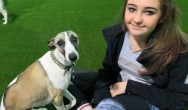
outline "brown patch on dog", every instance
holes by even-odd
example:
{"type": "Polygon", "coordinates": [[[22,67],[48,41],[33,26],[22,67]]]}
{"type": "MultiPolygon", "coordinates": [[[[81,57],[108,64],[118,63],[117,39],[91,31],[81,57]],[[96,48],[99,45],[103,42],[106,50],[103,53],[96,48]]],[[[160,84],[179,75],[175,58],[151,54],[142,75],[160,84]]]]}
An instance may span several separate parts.
{"type": "Polygon", "coordinates": [[[30,66],[22,73],[14,84],[7,90],[6,95],[4,98],[5,106],[6,110],[24,110],[29,108],[33,106],[34,105],[29,105],[35,102],[38,102],[49,97],[48,90],[48,86],[47,88],[46,82],[49,82],[49,80],[46,74],[39,61],[37,61],[30,66]],[[28,95],[28,91],[30,91],[29,93],[28,95]]]}

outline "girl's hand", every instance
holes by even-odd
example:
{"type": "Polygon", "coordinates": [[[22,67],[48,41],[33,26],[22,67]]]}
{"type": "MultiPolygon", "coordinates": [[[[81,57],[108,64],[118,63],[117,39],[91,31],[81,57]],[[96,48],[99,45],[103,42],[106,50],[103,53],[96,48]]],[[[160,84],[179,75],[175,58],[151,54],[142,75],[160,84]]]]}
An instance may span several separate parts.
{"type": "Polygon", "coordinates": [[[118,82],[110,86],[110,92],[112,97],[114,97],[121,94],[124,94],[126,89],[127,83],[127,81],[122,81],[124,82],[118,82]]]}

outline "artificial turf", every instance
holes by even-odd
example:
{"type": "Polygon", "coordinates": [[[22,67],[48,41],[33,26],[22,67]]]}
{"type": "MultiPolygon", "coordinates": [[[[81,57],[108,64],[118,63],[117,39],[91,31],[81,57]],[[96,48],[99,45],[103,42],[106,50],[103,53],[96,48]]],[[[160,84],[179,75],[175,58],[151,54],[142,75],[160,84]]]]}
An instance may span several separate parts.
{"type": "MultiPolygon", "coordinates": [[[[105,43],[101,31],[103,28],[112,24],[119,20],[118,16],[120,12],[121,8],[122,0],[118,1],[114,0],[110,1],[90,0],[52,0],[9,0],[5,1],[9,16],[9,21],[7,25],[2,25],[3,21],[0,21],[0,51],[1,49],[0,56],[0,97],[5,88],[12,79],[19,74],[28,66],[43,55],[47,51],[49,50],[47,42],[58,33],[64,31],[68,30],[72,30],[76,32],[79,36],[80,42],[79,50],[80,58],[75,67],[89,69],[96,69],[100,67],[104,52],[105,52],[105,43]]],[[[2,19],[1,15],[0,19],[2,19]]]]}
{"type": "MultiPolygon", "coordinates": [[[[80,40],[80,44],[79,49],[80,58],[76,65],[77,68],[91,69],[95,70],[99,68],[105,52],[106,45],[104,40],[102,36],[101,30],[106,27],[119,22],[121,18],[121,14],[122,6],[124,0],[5,0],[5,5],[8,11],[9,21],[7,25],[2,25],[3,21],[0,21],[0,98],[5,88],[11,80],[19,74],[28,66],[42,56],[45,52],[49,50],[47,44],[48,40],[55,36],[58,33],[67,30],[71,30],[75,31],[78,35],[80,40]]],[[[187,20],[188,16],[187,12],[188,8],[186,5],[188,2],[187,0],[177,0],[178,4],[182,10],[182,27],[184,31],[188,32],[188,22],[187,20]]],[[[0,14],[0,20],[2,17],[0,14]]]]}

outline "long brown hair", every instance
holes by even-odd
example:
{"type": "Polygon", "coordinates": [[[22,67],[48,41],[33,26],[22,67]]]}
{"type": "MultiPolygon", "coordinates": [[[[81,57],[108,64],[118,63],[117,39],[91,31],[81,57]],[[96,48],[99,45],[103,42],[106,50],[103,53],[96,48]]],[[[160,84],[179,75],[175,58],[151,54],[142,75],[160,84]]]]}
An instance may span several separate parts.
{"type": "MultiPolygon", "coordinates": [[[[182,53],[188,53],[188,37],[182,30],[179,25],[179,20],[180,12],[175,2],[175,0],[160,0],[161,6],[161,10],[162,14],[158,24],[155,29],[148,38],[147,47],[145,50],[148,50],[138,59],[136,60],[141,61],[146,61],[147,59],[147,64],[146,66],[147,72],[141,72],[141,74],[159,74],[164,72],[167,68],[170,63],[175,61],[182,53]]],[[[127,0],[125,0],[124,10],[123,15],[123,20],[124,18],[124,13],[126,8],[127,2],[127,0]]],[[[124,29],[126,29],[126,27],[124,24],[124,29]]]]}

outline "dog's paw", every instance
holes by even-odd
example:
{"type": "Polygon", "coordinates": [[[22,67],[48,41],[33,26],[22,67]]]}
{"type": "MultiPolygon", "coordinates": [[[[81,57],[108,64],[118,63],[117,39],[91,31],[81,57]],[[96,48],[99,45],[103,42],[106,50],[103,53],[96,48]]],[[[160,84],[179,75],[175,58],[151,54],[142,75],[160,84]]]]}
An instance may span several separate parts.
{"type": "Polygon", "coordinates": [[[39,108],[37,109],[31,109],[34,110],[49,110],[46,108],[39,108]]]}
{"type": "Polygon", "coordinates": [[[6,19],[3,23],[3,24],[7,24],[7,23],[6,19]]]}
{"type": "Polygon", "coordinates": [[[67,104],[66,106],[65,104],[65,108],[68,110],[71,108],[71,104],[67,104]]]}
{"type": "Polygon", "coordinates": [[[75,104],[76,106],[76,99],[74,99],[68,104],[64,106],[68,109],[69,109],[73,107],[75,104]]]}
{"type": "Polygon", "coordinates": [[[8,20],[7,22],[7,19],[3,18],[3,22],[4,20],[3,24],[7,24],[8,20]]]}
{"type": "Polygon", "coordinates": [[[8,23],[7,22],[3,22],[4,25],[8,23]]]}

